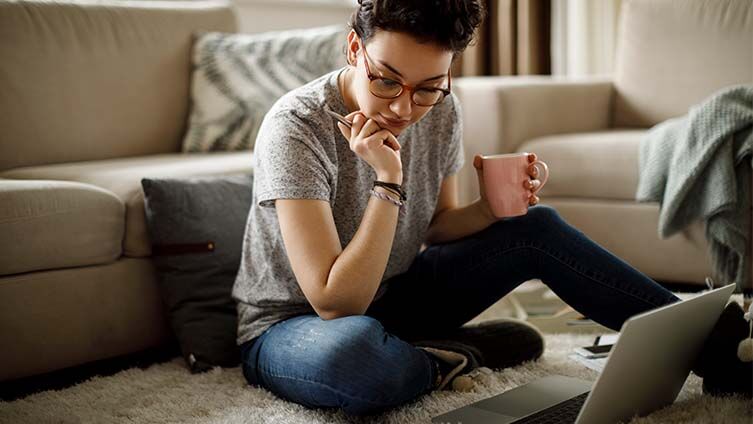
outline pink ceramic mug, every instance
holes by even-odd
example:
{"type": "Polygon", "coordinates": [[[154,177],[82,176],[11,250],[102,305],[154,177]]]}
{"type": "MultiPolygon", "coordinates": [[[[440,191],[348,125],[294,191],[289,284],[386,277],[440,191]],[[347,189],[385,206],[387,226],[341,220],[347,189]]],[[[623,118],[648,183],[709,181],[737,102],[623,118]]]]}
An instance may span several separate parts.
{"type": "Polygon", "coordinates": [[[529,153],[514,153],[486,156],[482,156],[483,164],[483,178],[486,197],[493,213],[498,218],[524,215],[528,211],[530,190],[527,183],[530,179],[527,168],[531,165],[537,166],[539,170],[538,178],[542,184],[532,192],[535,194],[543,187],[548,178],[548,169],[547,164],[539,160],[529,163],[528,158],[529,153]]]}

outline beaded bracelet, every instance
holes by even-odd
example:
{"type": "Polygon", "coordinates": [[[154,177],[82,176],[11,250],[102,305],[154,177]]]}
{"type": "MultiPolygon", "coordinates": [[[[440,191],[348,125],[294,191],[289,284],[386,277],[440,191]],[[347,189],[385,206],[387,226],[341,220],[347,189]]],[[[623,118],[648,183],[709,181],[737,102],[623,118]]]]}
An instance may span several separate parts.
{"type": "Polygon", "coordinates": [[[373,189],[370,192],[372,195],[382,200],[388,201],[389,202],[399,207],[399,211],[401,215],[405,213],[404,207],[403,209],[404,203],[404,202],[393,198],[384,194],[378,192],[373,189]]]}

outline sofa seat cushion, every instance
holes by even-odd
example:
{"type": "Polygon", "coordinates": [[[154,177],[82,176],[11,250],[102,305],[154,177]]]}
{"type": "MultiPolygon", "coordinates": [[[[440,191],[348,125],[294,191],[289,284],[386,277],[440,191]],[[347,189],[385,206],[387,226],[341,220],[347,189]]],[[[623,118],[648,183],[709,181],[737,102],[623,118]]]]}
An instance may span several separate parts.
{"type": "Polygon", "coordinates": [[[0,180],[0,259],[0,275],[18,274],[32,271],[103,264],[116,260],[121,254],[125,215],[125,205],[117,196],[102,188],[77,182],[37,180],[0,180]]]}
{"type": "Polygon", "coordinates": [[[533,152],[548,165],[551,175],[541,192],[541,197],[572,197],[602,199],[634,200],[639,177],[638,162],[639,143],[647,130],[612,130],[599,132],[563,134],[532,139],[519,146],[518,152],[533,152]]]}
{"type": "Polygon", "coordinates": [[[126,205],[125,226],[125,235],[123,241],[123,254],[130,257],[145,257],[151,255],[151,248],[147,231],[141,178],[167,178],[210,175],[250,173],[252,169],[252,151],[247,151],[235,152],[197,153],[192,154],[178,153],[95,161],[18,168],[0,173],[0,178],[65,180],[82,182],[103,188],[115,194],[126,205]]]}

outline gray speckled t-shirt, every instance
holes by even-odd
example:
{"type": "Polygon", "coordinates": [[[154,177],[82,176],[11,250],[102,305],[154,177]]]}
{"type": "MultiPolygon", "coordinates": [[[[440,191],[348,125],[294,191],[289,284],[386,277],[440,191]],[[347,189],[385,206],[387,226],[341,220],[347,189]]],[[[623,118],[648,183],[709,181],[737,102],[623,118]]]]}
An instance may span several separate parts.
{"type": "MultiPolygon", "coordinates": [[[[265,117],[259,130],[253,157],[254,175],[252,202],[245,231],[241,261],[232,294],[237,303],[239,321],[237,343],[241,344],[257,336],[274,323],[300,314],[315,313],[299,286],[287,257],[275,209],[275,199],[317,199],[329,202],[341,245],[344,249],[357,231],[369,200],[376,174],[372,167],[353,152],[332,119],[324,110],[328,108],[343,115],[348,114],[337,84],[337,76],[341,70],[336,70],[288,93],[278,100],[265,117]]],[[[382,296],[386,288],[384,281],[407,270],[422,246],[437,203],[443,179],[457,172],[463,166],[462,129],[461,115],[457,98],[452,95],[430,110],[420,121],[405,129],[399,137],[403,170],[403,185],[408,195],[405,214],[399,217],[390,257],[376,299],[382,296]]]]}

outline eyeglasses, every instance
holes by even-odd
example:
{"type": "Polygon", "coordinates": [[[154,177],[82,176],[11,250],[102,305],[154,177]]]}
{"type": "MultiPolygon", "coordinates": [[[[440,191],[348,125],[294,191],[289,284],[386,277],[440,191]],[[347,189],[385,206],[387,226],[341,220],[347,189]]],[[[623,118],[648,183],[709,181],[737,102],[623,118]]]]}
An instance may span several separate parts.
{"type": "Polygon", "coordinates": [[[451,90],[451,77],[449,69],[447,75],[448,81],[448,85],[447,89],[435,87],[419,87],[407,85],[395,80],[374,75],[371,72],[368,64],[371,60],[368,56],[364,45],[360,44],[364,52],[365,61],[364,59],[366,74],[370,81],[369,86],[370,92],[375,96],[384,99],[393,99],[399,97],[407,89],[411,95],[411,99],[414,104],[425,107],[433,106],[443,101],[446,96],[450,94],[451,90]]]}

